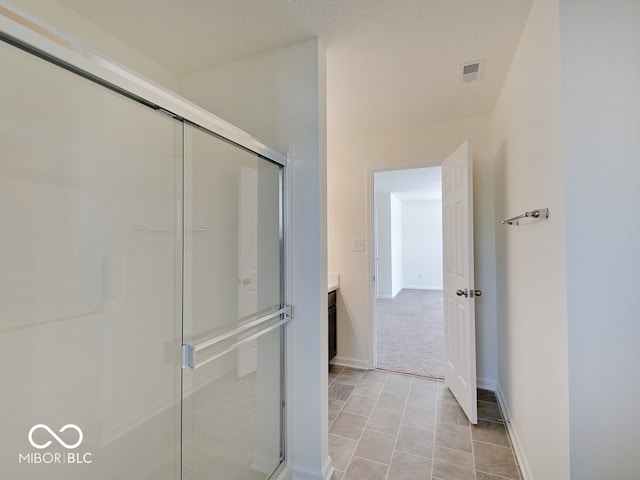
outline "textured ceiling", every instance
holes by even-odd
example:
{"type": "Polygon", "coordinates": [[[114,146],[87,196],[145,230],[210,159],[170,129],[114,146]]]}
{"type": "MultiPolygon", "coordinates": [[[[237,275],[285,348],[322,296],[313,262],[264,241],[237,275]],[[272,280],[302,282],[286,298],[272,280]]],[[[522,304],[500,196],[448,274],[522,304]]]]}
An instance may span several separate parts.
{"type": "Polygon", "coordinates": [[[401,201],[432,200],[441,200],[442,196],[441,181],[441,167],[430,167],[426,168],[399,170],[382,172],[375,172],[374,179],[374,184],[376,193],[392,193],[401,201]]]}
{"type": "Polygon", "coordinates": [[[410,127],[423,124],[491,114],[525,22],[532,0],[137,0],[58,0],[63,4],[180,75],[194,72],[219,64],[318,36],[327,49],[328,122],[331,133],[344,133],[410,127]],[[460,64],[481,59],[485,61],[482,78],[477,83],[463,84],[460,80],[460,64]]]}

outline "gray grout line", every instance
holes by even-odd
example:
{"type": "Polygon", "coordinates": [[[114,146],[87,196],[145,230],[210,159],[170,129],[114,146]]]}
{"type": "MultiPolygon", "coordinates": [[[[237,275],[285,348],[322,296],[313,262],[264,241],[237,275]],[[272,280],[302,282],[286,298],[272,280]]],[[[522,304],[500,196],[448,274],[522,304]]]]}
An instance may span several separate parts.
{"type": "MultiPolygon", "coordinates": [[[[388,374],[383,383],[370,380],[368,381],[381,385],[380,390],[376,396],[372,409],[368,416],[359,438],[355,442],[354,451],[346,466],[344,471],[340,470],[344,480],[347,480],[344,476],[350,465],[353,458],[356,458],[387,466],[387,472],[384,480],[389,480],[389,477],[394,456],[398,452],[397,447],[399,439],[400,431],[403,425],[403,420],[409,405],[409,398],[418,380],[424,378],[419,376],[408,374],[383,371],[388,374]],[[400,413],[400,423],[397,430],[389,464],[382,463],[375,460],[367,459],[354,454],[359,444],[376,409],[389,412],[400,413]],[[404,404],[401,412],[377,407],[378,402],[390,379],[395,376],[407,377],[411,380],[406,394],[395,392],[388,392],[405,398],[404,404]]],[[[430,379],[437,383],[435,406],[435,418],[434,427],[432,432],[431,467],[430,475],[432,480],[438,480],[434,476],[436,437],[436,431],[439,423],[450,425],[459,425],[452,423],[438,421],[438,414],[442,405],[455,405],[451,402],[447,402],[441,399],[441,391],[447,387],[443,380],[430,379]]],[[[518,469],[518,479],[511,479],[497,475],[495,477],[507,480],[521,480],[522,478],[513,447],[513,443],[507,431],[507,435],[509,443],[509,447],[484,441],[478,441],[473,439],[472,425],[467,422],[471,444],[473,461],[473,470],[474,478],[477,478],[478,473],[487,473],[476,469],[476,461],[475,442],[502,448],[509,448],[514,456],[515,461],[518,469]]],[[[354,387],[352,392],[347,398],[340,409],[337,413],[336,417],[343,413],[344,407],[355,390],[364,381],[367,370],[352,369],[363,373],[355,385],[349,385],[354,387]]],[[[487,422],[505,425],[505,421],[499,421],[488,419],[478,419],[487,422]]],[[[400,452],[418,458],[426,458],[421,455],[405,452],[400,452]]],[[[491,402],[479,401],[486,403],[496,403],[502,417],[502,409],[499,402],[491,402]]],[[[330,384],[336,381],[338,375],[344,370],[341,370],[330,384]]],[[[332,434],[342,438],[348,438],[340,435],[332,434]]],[[[335,421],[335,418],[330,424],[329,429],[335,421]]],[[[422,407],[431,409],[432,408],[423,406],[422,407]]],[[[419,408],[420,405],[413,405],[419,408]]],[[[425,431],[430,431],[428,430],[419,429],[425,431]]]]}

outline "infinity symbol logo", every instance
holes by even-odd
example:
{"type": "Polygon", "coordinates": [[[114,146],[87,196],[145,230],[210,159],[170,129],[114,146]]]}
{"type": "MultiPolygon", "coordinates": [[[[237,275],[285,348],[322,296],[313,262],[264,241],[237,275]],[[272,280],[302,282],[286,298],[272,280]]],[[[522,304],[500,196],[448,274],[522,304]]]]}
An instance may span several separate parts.
{"type": "Polygon", "coordinates": [[[70,445],[66,443],[48,426],[44,424],[36,424],[30,430],[28,436],[29,441],[32,446],[37,449],[43,449],[48,447],[53,442],[50,440],[43,444],[37,444],[33,439],[33,433],[38,429],[45,429],[59,444],[67,449],[72,449],[77,447],[83,442],[83,431],[76,425],[72,424],[68,424],[62,427],[59,431],[61,433],[71,428],[77,431],[78,435],[78,441],[74,444],[70,445]]]}

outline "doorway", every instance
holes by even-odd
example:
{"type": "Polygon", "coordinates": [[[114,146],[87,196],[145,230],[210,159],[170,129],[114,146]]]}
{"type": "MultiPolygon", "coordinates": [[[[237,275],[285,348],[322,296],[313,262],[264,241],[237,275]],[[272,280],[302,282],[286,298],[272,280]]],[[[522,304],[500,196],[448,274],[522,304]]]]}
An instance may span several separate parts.
{"type": "Polygon", "coordinates": [[[436,378],[444,378],[444,341],[442,223],[442,190],[441,167],[435,167],[373,172],[374,207],[373,211],[375,291],[374,303],[376,368],[436,378]]]}

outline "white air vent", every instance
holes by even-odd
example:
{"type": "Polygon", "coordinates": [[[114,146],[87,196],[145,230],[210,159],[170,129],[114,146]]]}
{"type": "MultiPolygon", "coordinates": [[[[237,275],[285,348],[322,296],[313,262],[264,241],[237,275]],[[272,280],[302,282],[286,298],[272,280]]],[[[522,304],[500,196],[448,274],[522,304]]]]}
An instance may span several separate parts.
{"type": "Polygon", "coordinates": [[[468,83],[473,82],[480,79],[482,73],[483,65],[483,61],[477,61],[461,65],[461,79],[464,83],[468,83]]]}

